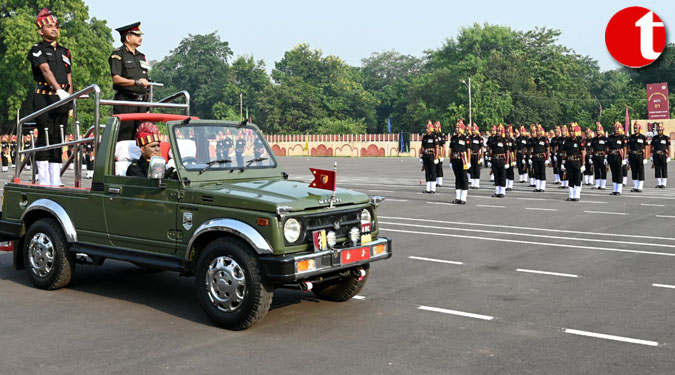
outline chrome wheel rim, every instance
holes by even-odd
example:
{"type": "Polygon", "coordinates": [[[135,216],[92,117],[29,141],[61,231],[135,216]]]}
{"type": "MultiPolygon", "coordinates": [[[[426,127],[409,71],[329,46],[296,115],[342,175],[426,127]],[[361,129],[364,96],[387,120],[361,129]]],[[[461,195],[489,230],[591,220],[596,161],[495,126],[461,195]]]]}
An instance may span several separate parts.
{"type": "Polygon", "coordinates": [[[41,278],[47,277],[54,268],[55,260],[55,251],[53,243],[47,235],[43,233],[37,233],[30,239],[28,250],[28,256],[33,274],[41,278]]]}
{"type": "Polygon", "coordinates": [[[244,271],[236,261],[229,257],[225,256],[221,256],[214,259],[209,265],[207,272],[205,286],[211,303],[219,310],[225,312],[232,312],[236,311],[241,307],[245,297],[246,291],[246,280],[244,271]]]}

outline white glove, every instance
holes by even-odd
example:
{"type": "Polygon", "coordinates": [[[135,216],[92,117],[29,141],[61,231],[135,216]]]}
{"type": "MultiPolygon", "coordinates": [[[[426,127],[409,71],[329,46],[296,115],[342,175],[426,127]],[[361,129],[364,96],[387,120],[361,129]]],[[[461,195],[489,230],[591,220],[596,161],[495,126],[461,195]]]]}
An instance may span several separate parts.
{"type": "Polygon", "coordinates": [[[557,157],[555,154],[553,157],[554,162],[557,162],[557,157]]]}
{"type": "Polygon", "coordinates": [[[666,163],[669,163],[671,160],[671,158],[669,157],[666,158],[666,163]]]}
{"type": "Polygon", "coordinates": [[[548,159],[545,160],[545,165],[548,166],[550,164],[550,160],[548,159]]]}
{"type": "Polygon", "coordinates": [[[439,160],[438,159],[434,159],[434,164],[438,164],[439,162],[439,160]]]}
{"type": "Polygon", "coordinates": [[[471,168],[472,163],[471,165],[471,163],[467,163],[465,167],[465,169],[467,169],[471,168]]]}
{"type": "Polygon", "coordinates": [[[627,159],[623,159],[622,162],[622,166],[625,166],[627,163],[627,159]]]}
{"type": "Polygon", "coordinates": [[[522,159],[521,163],[524,165],[527,163],[526,159],[522,159]]]}
{"type": "Polygon", "coordinates": [[[528,164],[531,165],[532,165],[532,159],[528,159],[528,164]]]}
{"type": "Polygon", "coordinates": [[[487,167],[490,168],[492,167],[492,164],[489,160],[487,163],[487,167]]]}
{"type": "Polygon", "coordinates": [[[586,169],[585,166],[581,166],[580,168],[580,172],[582,173],[585,172],[586,169]]]}
{"type": "Polygon", "coordinates": [[[606,157],[605,157],[603,161],[603,164],[606,165],[608,164],[608,161],[606,157]]]}
{"type": "Polygon", "coordinates": [[[593,158],[591,158],[593,157],[589,158],[589,164],[592,165],[593,165],[593,158]]]}
{"type": "Polygon", "coordinates": [[[648,161],[646,160],[648,159],[643,159],[643,164],[645,164],[646,165],[648,161]]]}
{"type": "Polygon", "coordinates": [[[439,160],[439,162],[443,162],[444,160],[445,159],[441,157],[439,160]]]}
{"type": "Polygon", "coordinates": [[[651,156],[649,160],[652,162],[653,162],[653,155],[652,158],[651,156]]]}
{"type": "Polygon", "coordinates": [[[504,165],[504,169],[508,169],[510,167],[510,163],[505,163],[504,165]]]}
{"type": "Polygon", "coordinates": [[[561,165],[561,170],[564,171],[566,170],[566,168],[564,164],[561,165]]]}
{"type": "Polygon", "coordinates": [[[60,100],[62,100],[67,98],[70,96],[66,91],[62,89],[58,89],[57,91],[56,89],[56,94],[57,94],[60,100]]]}
{"type": "Polygon", "coordinates": [[[423,158],[420,158],[419,161],[420,164],[423,164],[423,158]]]}
{"type": "Polygon", "coordinates": [[[479,158],[478,160],[478,164],[481,165],[483,161],[482,158],[479,158]]]}

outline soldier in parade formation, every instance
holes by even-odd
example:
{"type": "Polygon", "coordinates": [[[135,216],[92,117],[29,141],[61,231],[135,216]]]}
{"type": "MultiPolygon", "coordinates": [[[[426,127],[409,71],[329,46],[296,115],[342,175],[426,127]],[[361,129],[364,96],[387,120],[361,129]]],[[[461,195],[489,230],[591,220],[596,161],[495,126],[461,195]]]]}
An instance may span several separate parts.
{"type": "Polygon", "coordinates": [[[506,142],[507,158],[505,164],[506,191],[512,191],[515,175],[514,171],[516,167],[516,155],[515,157],[516,148],[515,139],[512,125],[508,125],[506,128],[506,142]]]}
{"type": "Polygon", "coordinates": [[[644,172],[644,167],[647,163],[646,150],[647,140],[645,135],[640,133],[641,129],[641,125],[636,121],[634,124],[633,132],[628,139],[628,146],[629,158],[628,162],[630,166],[634,186],[631,192],[642,192],[643,188],[645,175],[644,172]]]}
{"type": "Polygon", "coordinates": [[[598,122],[596,122],[596,134],[591,141],[591,154],[592,156],[590,160],[592,163],[594,173],[595,185],[593,189],[605,190],[606,188],[608,161],[609,142],[602,125],[598,122]]]}
{"type": "Polygon", "coordinates": [[[443,183],[443,163],[445,156],[445,145],[446,143],[445,136],[442,132],[441,125],[439,121],[434,122],[434,133],[437,138],[437,143],[439,146],[440,155],[439,156],[439,161],[436,165],[436,187],[442,187],[443,183]]]}
{"type": "Polygon", "coordinates": [[[6,133],[5,135],[2,135],[0,142],[0,149],[2,164],[2,172],[8,172],[9,160],[10,155],[9,144],[8,139],[9,141],[9,137],[6,133]]]}
{"type": "Polygon", "coordinates": [[[451,203],[460,204],[466,204],[468,192],[468,180],[467,171],[471,166],[470,162],[471,158],[470,153],[470,138],[465,134],[466,130],[466,127],[461,118],[455,128],[455,134],[450,139],[449,146],[450,156],[450,160],[455,177],[456,199],[451,203]]]}
{"type": "Polygon", "coordinates": [[[246,142],[245,137],[242,131],[239,131],[235,144],[235,155],[237,163],[237,166],[242,167],[244,167],[244,154],[246,146],[246,142]]]}
{"type": "Polygon", "coordinates": [[[499,124],[496,128],[496,135],[492,137],[492,141],[489,146],[490,150],[490,157],[489,166],[491,166],[494,176],[495,187],[495,192],[491,197],[503,198],[505,197],[506,187],[506,176],[505,172],[508,167],[506,164],[507,160],[507,153],[511,151],[507,149],[506,131],[503,125],[499,124]]]}
{"type": "Polygon", "coordinates": [[[626,164],[626,156],[627,138],[623,135],[622,126],[620,123],[616,122],[614,126],[614,133],[608,136],[608,155],[607,160],[612,174],[613,188],[612,195],[621,195],[623,184],[623,168],[626,164]]]}
{"type": "Polygon", "coordinates": [[[439,161],[437,157],[440,153],[439,149],[438,140],[434,133],[433,124],[429,120],[425,127],[426,133],[422,138],[421,146],[419,150],[420,163],[422,164],[422,169],[425,173],[426,184],[426,188],[423,192],[425,193],[434,194],[436,190],[436,168],[435,166],[439,161]]]}
{"type": "Polygon", "coordinates": [[[562,174],[560,169],[561,163],[558,153],[558,147],[560,143],[562,135],[560,126],[556,125],[553,131],[553,136],[550,140],[551,159],[554,178],[554,184],[561,184],[561,174],[562,174]]]}
{"type": "Polygon", "coordinates": [[[518,183],[522,183],[527,182],[528,177],[527,173],[528,165],[528,143],[529,137],[526,128],[522,125],[517,131],[515,140],[516,148],[516,160],[519,177],[518,183]]]}
{"type": "Polygon", "coordinates": [[[593,153],[592,140],[595,136],[590,128],[586,128],[585,133],[585,146],[586,144],[585,166],[587,167],[583,174],[583,184],[589,186],[594,185],[594,171],[592,167],[593,163],[594,163],[592,157],[593,153]]]}
{"type": "Polygon", "coordinates": [[[477,189],[480,187],[480,172],[483,161],[484,153],[483,149],[484,147],[484,141],[479,129],[478,125],[474,123],[472,130],[472,134],[469,138],[470,144],[469,148],[470,148],[471,157],[469,162],[470,166],[468,174],[470,174],[470,188],[477,189]]]}
{"type": "Polygon", "coordinates": [[[575,123],[571,123],[572,135],[564,141],[562,155],[563,159],[562,170],[567,172],[567,177],[569,185],[569,192],[568,201],[579,201],[582,188],[582,174],[585,170],[585,140],[581,136],[581,127],[575,123]]]}
{"type": "MultiPolygon", "coordinates": [[[[27,150],[31,148],[32,148],[32,134],[33,133],[24,135],[23,140],[23,150],[27,150]]],[[[28,170],[32,169],[31,168],[31,159],[29,154],[23,157],[29,158],[27,159],[25,168],[28,170]]]]}
{"type": "Polygon", "coordinates": [[[656,127],[658,134],[653,137],[650,144],[651,148],[653,168],[655,169],[655,176],[657,180],[657,188],[665,189],[667,185],[667,180],[668,176],[667,165],[671,159],[671,154],[670,149],[671,143],[669,137],[664,134],[664,128],[663,124],[656,124],[656,127]]]}
{"type": "Polygon", "coordinates": [[[537,136],[530,142],[530,146],[528,151],[529,159],[533,167],[535,183],[535,187],[534,192],[544,192],[546,185],[546,167],[549,163],[550,147],[550,142],[544,131],[543,127],[540,125],[537,129],[537,136]]]}

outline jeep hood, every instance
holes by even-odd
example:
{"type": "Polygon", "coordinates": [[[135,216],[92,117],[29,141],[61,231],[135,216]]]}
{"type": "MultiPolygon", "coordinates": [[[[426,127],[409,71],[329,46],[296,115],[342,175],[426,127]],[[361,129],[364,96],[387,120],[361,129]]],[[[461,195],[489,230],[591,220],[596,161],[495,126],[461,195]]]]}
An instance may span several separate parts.
{"type": "MultiPolygon", "coordinates": [[[[224,181],[215,183],[213,182],[190,186],[194,193],[194,203],[198,203],[250,210],[276,212],[277,207],[286,206],[291,207],[293,211],[298,211],[328,207],[332,191],[313,188],[308,187],[307,182],[275,179],[274,180],[263,179],[233,182],[224,181]]],[[[348,189],[337,188],[336,197],[339,201],[334,206],[342,206],[352,204],[362,204],[368,202],[368,195],[348,189]]]]}

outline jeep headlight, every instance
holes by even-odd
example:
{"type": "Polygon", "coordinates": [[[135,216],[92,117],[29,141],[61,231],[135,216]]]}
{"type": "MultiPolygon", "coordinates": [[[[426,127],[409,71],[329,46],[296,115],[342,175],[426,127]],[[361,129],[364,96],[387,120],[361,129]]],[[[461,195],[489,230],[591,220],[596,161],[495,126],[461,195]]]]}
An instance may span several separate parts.
{"type": "Polygon", "coordinates": [[[361,224],[370,224],[371,222],[371,215],[369,210],[367,209],[363,209],[360,216],[361,224]]]}
{"type": "Polygon", "coordinates": [[[301,232],[301,224],[296,218],[290,218],[285,221],[284,227],[284,237],[288,243],[295,243],[300,238],[301,232]]]}

